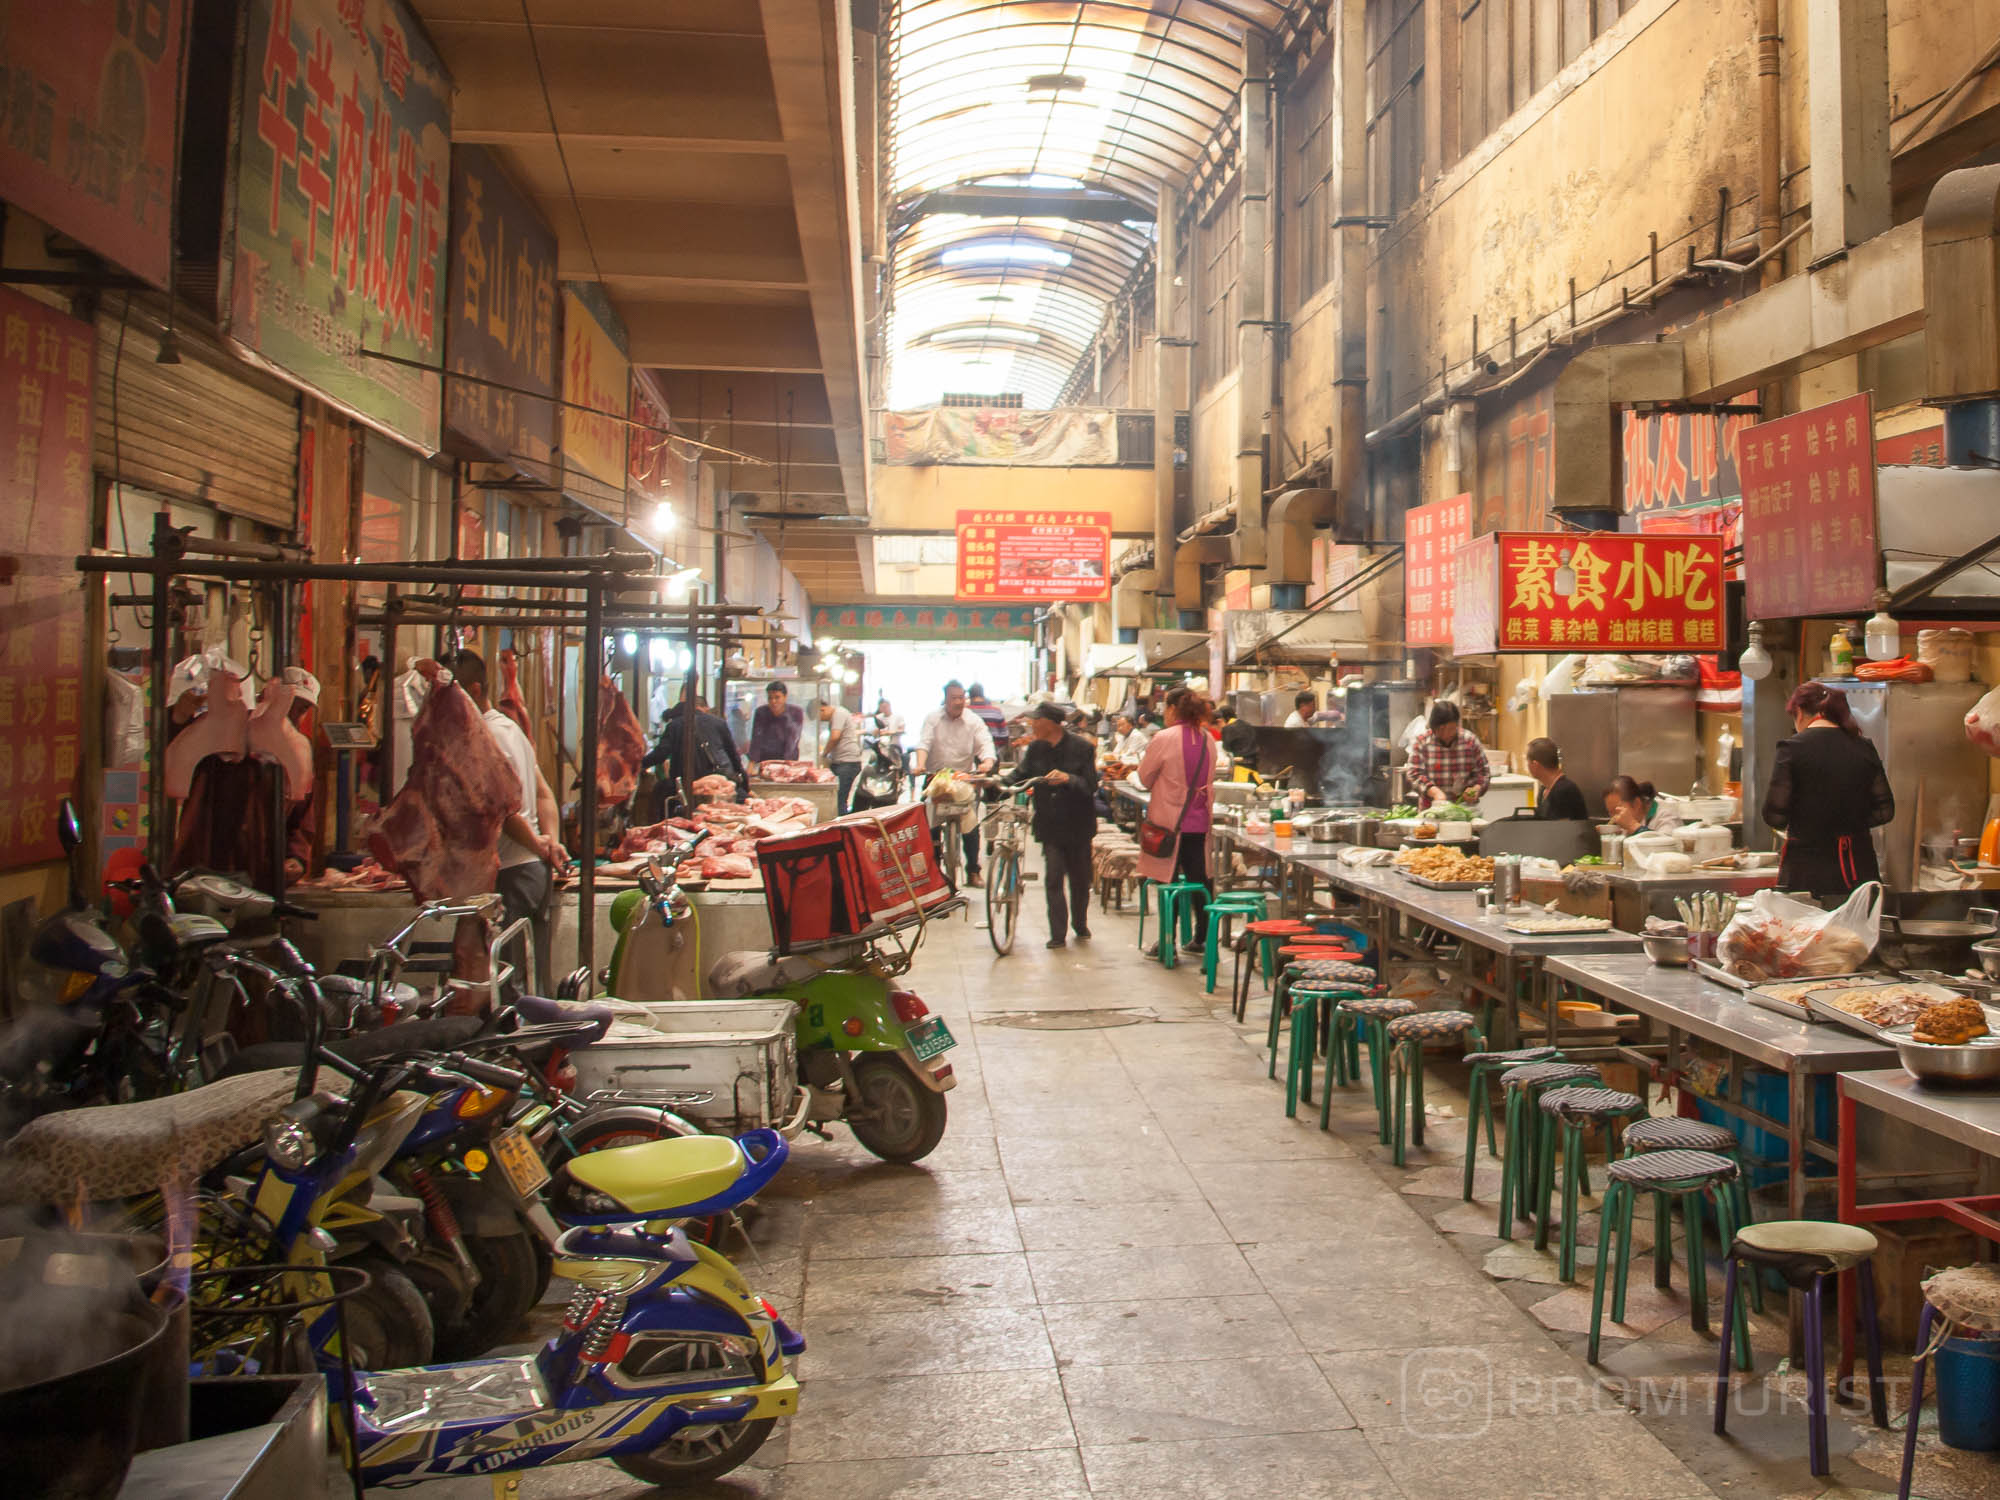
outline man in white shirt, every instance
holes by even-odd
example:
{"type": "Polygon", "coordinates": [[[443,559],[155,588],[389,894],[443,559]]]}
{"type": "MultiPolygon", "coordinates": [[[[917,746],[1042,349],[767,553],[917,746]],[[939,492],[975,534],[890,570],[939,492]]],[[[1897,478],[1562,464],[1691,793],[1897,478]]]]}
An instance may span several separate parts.
{"type": "Polygon", "coordinates": [[[1290,729],[1309,727],[1318,711],[1318,701],[1315,693],[1309,690],[1302,690],[1295,696],[1295,709],[1287,718],[1283,727],[1290,729]]]}
{"type": "Polygon", "coordinates": [[[830,699],[822,699],[818,706],[818,717],[822,726],[822,756],[834,773],[837,785],[837,815],[844,815],[851,810],[852,790],[862,768],[861,717],[830,699]]]}
{"type": "MultiPolygon", "coordinates": [[[[925,717],[913,766],[918,775],[949,769],[955,772],[986,774],[993,770],[997,761],[991,732],[981,718],[968,710],[966,690],[957,680],[946,683],[943,706],[925,717]]],[[[979,861],[980,840],[976,822],[963,833],[967,884],[974,887],[980,886],[979,861]]]]}
{"type": "MultiPolygon", "coordinates": [[[[499,845],[500,866],[495,883],[503,905],[505,925],[527,918],[533,943],[536,973],[531,976],[521,970],[520,989],[532,981],[538,994],[551,994],[552,960],[550,918],[554,889],[554,871],[566,871],[570,856],[552,831],[560,827],[560,815],[554,795],[539,770],[532,745],[516,723],[490,704],[485,661],[476,653],[465,651],[451,661],[453,676],[479,709],[491,735],[514,768],[521,787],[520,805],[504,822],[499,845]]],[[[517,966],[524,962],[518,951],[513,955],[517,966]]]]}
{"type": "Polygon", "coordinates": [[[1107,754],[1122,760],[1136,763],[1143,755],[1151,736],[1138,727],[1129,715],[1119,713],[1114,720],[1115,732],[1107,741],[1107,754]]]}

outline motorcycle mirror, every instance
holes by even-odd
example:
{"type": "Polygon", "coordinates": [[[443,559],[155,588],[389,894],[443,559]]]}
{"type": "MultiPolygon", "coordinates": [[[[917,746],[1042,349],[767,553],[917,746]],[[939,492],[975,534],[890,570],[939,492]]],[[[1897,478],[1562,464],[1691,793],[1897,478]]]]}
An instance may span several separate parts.
{"type": "Polygon", "coordinates": [[[65,854],[72,854],[81,846],[82,836],[79,816],[72,800],[64,798],[59,806],[57,835],[65,854]]]}

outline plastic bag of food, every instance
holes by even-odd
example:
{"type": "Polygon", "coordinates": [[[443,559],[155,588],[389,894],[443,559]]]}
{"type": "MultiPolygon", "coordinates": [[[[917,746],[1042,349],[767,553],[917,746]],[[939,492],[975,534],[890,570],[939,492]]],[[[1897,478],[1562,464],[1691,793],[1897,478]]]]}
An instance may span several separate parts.
{"type": "Polygon", "coordinates": [[[1827,912],[1769,890],[1758,891],[1718,937],[1717,961],[1735,976],[1757,982],[1778,978],[1817,977],[1856,972],[1872,952],[1879,936],[1882,889],[1878,882],[1863,883],[1837,910],[1827,912]]]}
{"type": "Polygon", "coordinates": [[[1968,739],[1991,757],[2000,758],[2000,687],[1996,687],[1981,698],[1965,716],[1965,723],[1968,739]]]}

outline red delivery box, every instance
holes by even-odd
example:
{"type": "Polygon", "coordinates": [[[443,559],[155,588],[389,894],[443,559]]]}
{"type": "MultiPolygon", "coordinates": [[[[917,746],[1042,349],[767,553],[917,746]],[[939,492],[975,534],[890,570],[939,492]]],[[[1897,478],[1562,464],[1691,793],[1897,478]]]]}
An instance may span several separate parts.
{"type": "Polygon", "coordinates": [[[856,813],[791,834],[762,840],[757,847],[776,948],[784,954],[799,946],[857,934],[948,898],[949,889],[934,857],[927,814],[921,805],[909,805],[856,813]]]}

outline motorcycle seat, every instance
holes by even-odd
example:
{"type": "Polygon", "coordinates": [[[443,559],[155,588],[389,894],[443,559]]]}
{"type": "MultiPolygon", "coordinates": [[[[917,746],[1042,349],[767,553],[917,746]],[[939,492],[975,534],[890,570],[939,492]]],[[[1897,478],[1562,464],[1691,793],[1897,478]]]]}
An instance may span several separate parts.
{"type": "MultiPolygon", "coordinates": [[[[475,1039],[483,1028],[478,1017],[446,1016],[408,1020],[327,1043],[327,1049],[359,1067],[407,1054],[451,1051],[475,1039]]],[[[306,1046],[301,1040],[256,1043],[240,1048],[220,1072],[223,1078],[274,1068],[289,1068],[294,1076],[304,1060],[306,1046]]]]}
{"type": "Polygon", "coordinates": [[[559,1167],[553,1202],[559,1218],[599,1223],[624,1219],[679,1218],[718,1213],[750,1199],[772,1179],[785,1160],[789,1149],[779,1133],[767,1129],[750,1132],[739,1141],[719,1136],[678,1137],[584,1153],[559,1167]],[[605,1199],[618,1206],[616,1212],[604,1209],[605,1199]]]}
{"type": "Polygon", "coordinates": [[[156,1191],[166,1180],[190,1181],[261,1138],[264,1128],[293,1098],[298,1076],[289,1068],[247,1073],[182,1093],[132,1103],[109,1104],[45,1114],[31,1121],[0,1148],[0,1200],[61,1204],[83,1195],[97,1201],[156,1191]]]}
{"type": "Polygon", "coordinates": [[[618,1014],[612,1006],[596,1002],[574,1002],[522,993],[512,1004],[525,1023],[532,1025],[564,1024],[581,1026],[594,1025],[597,1031],[586,1040],[579,1040],[574,1046],[583,1046],[603,1038],[618,1014]]]}

